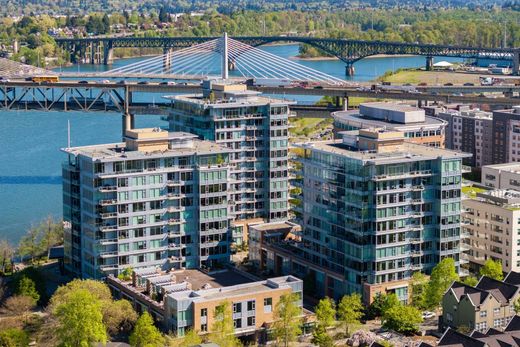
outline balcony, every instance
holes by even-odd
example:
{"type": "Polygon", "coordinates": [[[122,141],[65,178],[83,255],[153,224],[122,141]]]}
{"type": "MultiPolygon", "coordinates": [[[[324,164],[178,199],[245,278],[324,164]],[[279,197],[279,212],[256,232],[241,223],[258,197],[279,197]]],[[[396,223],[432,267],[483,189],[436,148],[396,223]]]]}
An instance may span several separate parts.
{"type": "Polygon", "coordinates": [[[167,180],[167,186],[169,187],[178,186],[182,185],[181,181],[179,180],[167,180]]]}
{"type": "Polygon", "coordinates": [[[168,225],[172,225],[181,224],[185,222],[184,220],[171,218],[169,219],[168,219],[167,223],[168,225]]]}
{"type": "Polygon", "coordinates": [[[411,250],[410,253],[412,257],[417,257],[422,255],[423,253],[423,251],[419,250],[411,250]]]}
{"type": "Polygon", "coordinates": [[[119,266],[118,264],[110,264],[106,265],[100,265],[99,267],[101,271],[106,271],[117,270],[119,266]]]}
{"type": "Polygon", "coordinates": [[[410,238],[408,241],[412,244],[418,244],[422,242],[422,239],[420,238],[410,238]]]}
{"type": "Polygon", "coordinates": [[[418,170],[414,171],[410,171],[395,175],[387,175],[385,174],[373,176],[373,179],[377,181],[386,180],[390,180],[402,178],[408,178],[426,176],[432,175],[432,171],[430,170],[418,170]]]}
{"type": "Polygon", "coordinates": [[[422,264],[410,264],[410,269],[414,271],[418,271],[422,269],[422,264]]]}
{"type": "Polygon", "coordinates": [[[117,217],[118,213],[116,212],[109,212],[105,213],[100,213],[101,218],[104,219],[108,219],[117,217]]]}
{"type": "Polygon", "coordinates": [[[117,200],[115,199],[107,199],[105,200],[100,200],[99,203],[101,206],[106,206],[113,205],[117,204],[117,200]]]}
{"type": "Polygon", "coordinates": [[[462,173],[471,173],[472,171],[471,166],[464,165],[463,164],[461,169],[462,173]]]}
{"type": "Polygon", "coordinates": [[[115,231],[119,228],[118,227],[117,225],[100,225],[99,228],[99,230],[103,232],[115,231]]]}
{"type": "Polygon", "coordinates": [[[413,199],[411,200],[412,204],[420,204],[424,203],[424,201],[421,197],[420,199],[413,199]]]}
{"type": "Polygon", "coordinates": [[[116,238],[112,238],[110,239],[99,239],[98,242],[102,245],[104,245],[116,243],[118,242],[118,239],[116,238]]]}
{"type": "Polygon", "coordinates": [[[412,186],[411,189],[413,191],[423,191],[425,189],[424,185],[414,185],[416,186],[412,186]]]}
{"type": "Polygon", "coordinates": [[[183,257],[177,256],[170,256],[169,259],[170,262],[179,262],[183,261],[183,257]]]}
{"type": "Polygon", "coordinates": [[[106,185],[108,186],[102,186],[98,188],[98,191],[104,193],[110,192],[114,192],[117,191],[118,186],[110,186],[106,185]]]}
{"type": "MultiPolygon", "coordinates": [[[[175,193],[168,193],[166,196],[167,199],[170,200],[177,199],[181,198],[181,194],[175,193]]],[[[182,195],[184,195],[183,193],[182,195]]]]}
{"type": "Polygon", "coordinates": [[[103,252],[98,255],[102,258],[105,258],[114,257],[118,255],[118,252],[116,251],[112,251],[108,252],[103,252]]]}

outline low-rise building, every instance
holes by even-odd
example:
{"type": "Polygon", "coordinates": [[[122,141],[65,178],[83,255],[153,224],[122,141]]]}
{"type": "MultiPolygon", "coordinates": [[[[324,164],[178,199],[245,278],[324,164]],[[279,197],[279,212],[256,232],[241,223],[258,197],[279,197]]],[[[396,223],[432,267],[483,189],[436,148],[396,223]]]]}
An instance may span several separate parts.
{"type": "Polygon", "coordinates": [[[297,303],[302,309],[302,316],[310,313],[302,308],[303,281],[293,276],[284,276],[260,280],[246,273],[231,268],[208,272],[197,270],[180,270],[165,272],[149,270],[133,270],[132,279],[127,281],[111,276],[107,277],[107,282],[115,297],[129,300],[139,312],[148,311],[163,330],[172,332],[182,337],[187,330],[192,329],[201,334],[210,333],[215,321],[215,308],[224,303],[231,306],[236,335],[257,335],[257,338],[266,338],[260,334],[265,331],[274,320],[275,307],[281,296],[294,293],[299,297],[297,303]]]}
{"type": "MultiPolygon", "coordinates": [[[[503,331],[492,328],[490,328],[484,333],[477,331],[476,330],[467,335],[449,327],[444,333],[436,346],[463,347],[493,347],[520,346],[520,316],[514,316],[506,326],[503,331]]],[[[424,342],[418,347],[430,347],[432,346],[424,342]]]]}
{"type": "Polygon", "coordinates": [[[426,116],[423,109],[404,104],[385,102],[360,103],[359,110],[341,111],[333,113],[335,133],[347,130],[355,130],[373,128],[384,128],[403,132],[406,140],[414,143],[444,148],[445,144],[445,129],[447,122],[435,117],[426,116]]]}
{"type": "Polygon", "coordinates": [[[502,189],[520,189],[520,163],[511,162],[513,163],[508,163],[491,165],[487,165],[482,167],[482,176],[481,180],[482,184],[486,186],[491,188],[502,189]]]}
{"type": "Polygon", "coordinates": [[[474,198],[467,197],[462,200],[462,233],[467,235],[465,249],[470,267],[477,271],[489,259],[501,261],[504,272],[513,271],[520,271],[520,191],[512,190],[496,190],[486,191],[475,192],[474,198]]]}
{"type": "Polygon", "coordinates": [[[439,326],[443,332],[448,327],[455,329],[464,328],[484,333],[490,328],[499,329],[506,327],[510,321],[516,314],[514,304],[520,296],[520,288],[516,285],[508,282],[507,277],[505,281],[500,281],[484,276],[483,276],[475,287],[469,286],[460,282],[454,282],[447,291],[442,300],[443,315],[439,319],[439,326]]]}

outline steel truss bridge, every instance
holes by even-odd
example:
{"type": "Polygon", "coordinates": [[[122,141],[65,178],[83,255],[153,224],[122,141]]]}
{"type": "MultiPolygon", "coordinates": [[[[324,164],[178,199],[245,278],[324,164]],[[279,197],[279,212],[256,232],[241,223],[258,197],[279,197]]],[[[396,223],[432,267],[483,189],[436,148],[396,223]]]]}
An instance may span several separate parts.
{"type": "MultiPolygon", "coordinates": [[[[22,80],[5,82],[0,81],[0,111],[15,111],[32,110],[55,111],[111,111],[126,115],[167,115],[171,106],[171,101],[161,96],[179,93],[201,93],[201,85],[167,85],[155,83],[141,84],[134,82],[126,82],[125,84],[92,82],[88,84],[83,84],[76,81],[63,81],[56,83],[43,84],[22,80]]],[[[348,97],[358,97],[401,100],[415,100],[419,102],[430,102],[434,101],[448,103],[452,102],[461,103],[499,105],[505,107],[516,105],[520,103],[519,98],[512,95],[520,92],[520,87],[484,87],[480,86],[470,87],[417,87],[424,92],[420,94],[413,94],[402,91],[381,92],[377,93],[361,90],[355,87],[327,87],[318,89],[295,87],[291,88],[283,87],[249,87],[266,94],[285,95],[299,95],[330,96],[335,98],[334,104],[327,106],[301,105],[295,105],[290,108],[299,116],[308,117],[329,117],[331,111],[336,111],[342,108],[341,104],[348,105],[348,97]],[[505,97],[490,98],[472,95],[455,95],[451,93],[461,91],[470,93],[485,92],[503,92],[505,97]],[[442,93],[429,94],[429,88],[442,93]]]]}
{"type": "MultiPolygon", "coordinates": [[[[468,58],[489,58],[512,61],[513,70],[514,74],[518,74],[520,63],[520,50],[515,48],[489,48],[423,44],[339,39],[292,36],[260,36],[256,37],[234,37],[235,40],[254,47],[270,43],[281,42],[294,42],[308,44],[338,58],[346,64],[346,74],[354,74],[353,63],[366,57],[379,54],[397,55],[404,54],[426,56],[426,68],[431,69],[433,65],[433,57],[438,56],[468,58]]],[[[110,64],[113,60],[113,48],[162,48],[165,53],[171,50],[186,48],[209,41],[217,39],[217,37],[105,37],[103,38],[59,38],[55,41],[71,54],[72,60],[77,61],[82,59],[95,64],[110,64]]]]}

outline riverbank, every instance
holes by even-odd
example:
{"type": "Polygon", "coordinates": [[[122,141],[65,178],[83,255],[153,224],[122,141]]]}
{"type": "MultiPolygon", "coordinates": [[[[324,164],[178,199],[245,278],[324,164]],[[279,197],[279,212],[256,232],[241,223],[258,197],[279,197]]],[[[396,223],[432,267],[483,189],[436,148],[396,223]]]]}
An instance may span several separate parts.
{"type": "Polygon", "coordinates": [[[381,81],[399,84],[409,83],[414,84],[425,83],[429,85],[434,85],[438,84],[442,85],[448,83],[458,84],[471,83],[478,85],[479,83],[479,74],[448,71],[435,71],[413,70],[401,70],[401,71],[381,78],[381,81]]]}

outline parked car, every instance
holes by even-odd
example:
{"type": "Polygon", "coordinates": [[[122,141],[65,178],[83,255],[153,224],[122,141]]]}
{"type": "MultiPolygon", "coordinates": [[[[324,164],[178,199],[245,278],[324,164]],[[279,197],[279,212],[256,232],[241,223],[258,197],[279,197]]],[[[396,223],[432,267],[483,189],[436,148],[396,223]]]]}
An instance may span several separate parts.
{"type": "Polygon", "coordinates": [[[145,85],[150,83],[147,81],[141,81],[137,83],[140,85],[145,85]]]}
{"type": "Polygon", "coordinates": [[[464,86],[474,86],[474,83],[466,82],[468,83],[464,83],[464,86]]]}
{"type": "Polygon", "coordinates": [[[453,83],[445,83],[444,86],[453,86],[453,83]]]}
{"type": "Polygon", "coordinates": [[[425,319],[430,319],[435,317],[435,313],[433,312],[428,311],[424,311],[422,314],[422,318],[425,319]]]}
{"type": "Polygon", "coordinates": [[[78,84],[86,84],[90,83],[86,80],[81,80],[83,81],[79,81],[78,84]]]}

